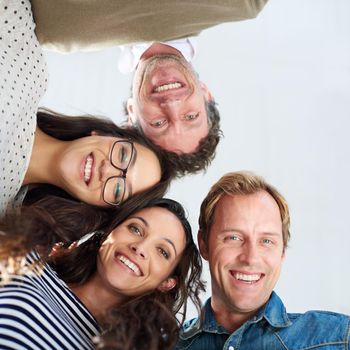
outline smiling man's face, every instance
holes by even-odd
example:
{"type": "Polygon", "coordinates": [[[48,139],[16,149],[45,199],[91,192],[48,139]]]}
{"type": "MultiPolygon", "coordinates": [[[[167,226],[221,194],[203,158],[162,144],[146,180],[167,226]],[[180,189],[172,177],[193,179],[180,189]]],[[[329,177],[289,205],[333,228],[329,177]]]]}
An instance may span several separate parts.
{"type": "Polygon", "coordinates": [[[164,149],[178,153],[191,153],[196,151],[200,140],[208,135],[208,120],[205,102],[212,100],[211,94],[205,85],[200,82],[191,65],[181,56],[172,54],[155,55],[140,62],[135,73],[133,84],[133,97],[128,100],[128,108],[129,120],[134,124],[139,124],[145,135],[155,143],[164,149]]]}
{"type": "Polygon", "coordinates": [[[226,195],[220,199],[214,213],[214,221],[209,233],[208,247],[199,235],[199,241],[201,253],[204,259],[208,260],[212,279],[212,303],[216,309],[223,309],[236,314],[247,315],[247,318],[256,313],[257,310],[267,302],[279,277],[284,255],[282,232],[282,222],[279,207],[271,195],[265,191],[260,191],[253,194],[245,195],[226,195]]]}

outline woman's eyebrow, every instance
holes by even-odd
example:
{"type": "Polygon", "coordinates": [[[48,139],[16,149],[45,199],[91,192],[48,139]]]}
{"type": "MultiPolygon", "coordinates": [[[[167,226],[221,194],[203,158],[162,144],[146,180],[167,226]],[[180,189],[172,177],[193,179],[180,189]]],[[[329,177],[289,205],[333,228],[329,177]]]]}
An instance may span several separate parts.
{"type": "Polygon", "coordinates": [[[140,216],[130,216],[130,218],[137,219],[143,222],[146,227],[148,228],[149,226],[148,222],[142,217],[140,216]]]}
{"type": "Polygon", "coordinates": [[[163,240],[164,240],[170,244],[173,248],[175,252],[175,255],[177,255],[177,252],[174,244],[169,238],[163,237],[162,236],[163,240]]]}

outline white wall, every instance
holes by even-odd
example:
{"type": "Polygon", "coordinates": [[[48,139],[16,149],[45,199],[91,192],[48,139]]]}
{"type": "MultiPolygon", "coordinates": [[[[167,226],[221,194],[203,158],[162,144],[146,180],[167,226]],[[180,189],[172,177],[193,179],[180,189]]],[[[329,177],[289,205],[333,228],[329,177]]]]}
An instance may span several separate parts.
{"type": "MultiPolygon", "coordinates": [[[[200,203],[213,183],[226,172],[243,169],[254,170],[280,189],[290,203],[292,222],[292,238],[277,290],[285,302],[288,309],[295,312],[311,309],[328,309],[350,314],[350,281],[349,277],[350,217],[350,164],[350,119],[350,0],[271,0],[257,20],[226,24],[203,32],[199,39],[199,52],[194,63],[202,79],[212,90],[219,104],[225,137],[219,146],[216,159],[205,175],[190,176],[174,183],[168,196],[178,200],[187,207],[195,234],[200,203]]],[[[109,116],[119,123],[122,119],[121,103],[128,95],[132,77],[120,75],[117,70],[118,48],[113,48],[102,52],[66,55],[47,53],[50,76],[49,88],[41,104],[66,113],[95,113],[109,116]]]]}

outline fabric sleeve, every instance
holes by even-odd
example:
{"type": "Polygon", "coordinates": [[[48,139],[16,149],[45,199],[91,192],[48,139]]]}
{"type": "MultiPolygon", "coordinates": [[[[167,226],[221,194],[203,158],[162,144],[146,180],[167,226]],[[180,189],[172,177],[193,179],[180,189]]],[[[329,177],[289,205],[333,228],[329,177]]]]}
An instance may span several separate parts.
{"type": "Polygon", "coordinates": [[[46,89],[47,81],[47,69],[41,48],[34,32],[35,26],[31,10],[30,0],[0,0],[0,132],[0,217],[4,214],[7,208],[13,205],[15,197],[21,186],[28,166],[31,153],[36,125],[36,115],[38,104],[46,89]]]}

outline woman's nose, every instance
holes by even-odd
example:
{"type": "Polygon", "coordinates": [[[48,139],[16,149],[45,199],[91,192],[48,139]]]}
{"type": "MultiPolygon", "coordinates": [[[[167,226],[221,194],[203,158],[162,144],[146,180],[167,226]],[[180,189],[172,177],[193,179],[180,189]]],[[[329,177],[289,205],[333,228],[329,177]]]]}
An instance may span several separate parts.
{"type": "Polygon", "coordinates": [[[102,164],[100,168],[100,180],[103,182],[107,180],[109,178],[113,176],[120,176],[122,175],[122,171],[116,168],[111,164],[109,160],[108,161],[107,159],[102,161],[102,164]]]}
{"type": "Polygon", "coordinates": [[[147,259],[148,257],[147,250],[145,244],[142,243],[144,242],[137,242],[139,243],[134,243],[131,245],[131,249],[134,254],[139,256],[144,259],[147,259]]]}

